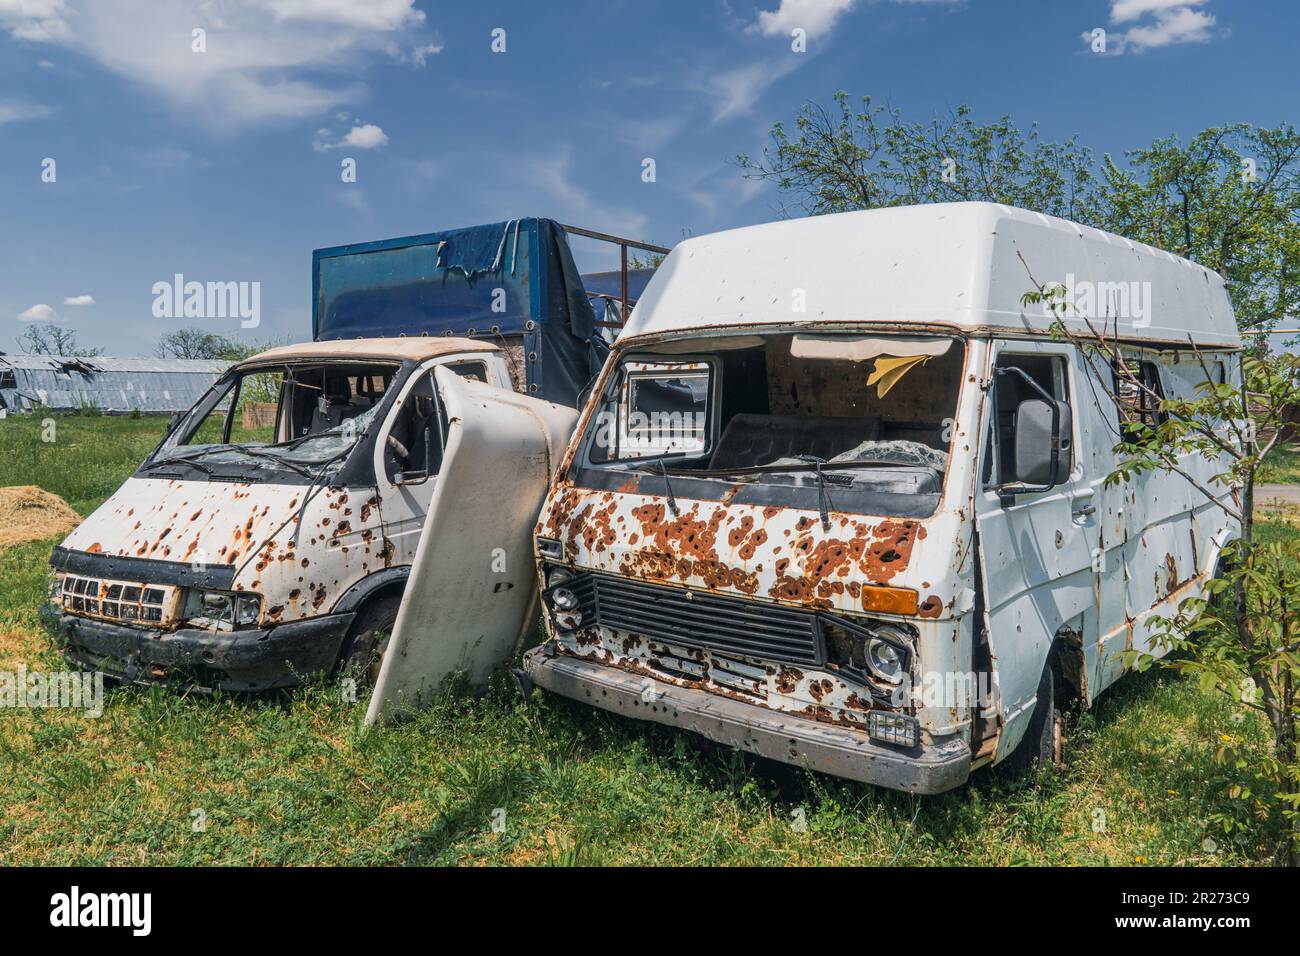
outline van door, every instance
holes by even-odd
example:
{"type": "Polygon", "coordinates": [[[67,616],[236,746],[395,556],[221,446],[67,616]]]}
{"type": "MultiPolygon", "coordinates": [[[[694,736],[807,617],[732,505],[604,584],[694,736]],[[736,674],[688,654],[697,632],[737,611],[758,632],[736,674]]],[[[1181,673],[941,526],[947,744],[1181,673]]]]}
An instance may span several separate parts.
{"type": "Polygon", "coordinates": [[[1080,415],[1080,388],[1087,389],[1074,365],[1074,347],[1062,343],[1006,342],[994,346],[976,508],[984,591],[985,624],[996,673],[1003,728],[997,754],[999,760],[1018,745],[1034,709],[1040,676],[1054,638],[1066,629],[1078,634],[1084,650],[1097,643],[1099,579],[1093,563],[1098,537],[1095,507],[1098,488],[1105,475],[1088,473],[1092,457],[1078,455],[1080,429],[1089,427],[1089,415],[1080,415]],[[1070,471],[1064,481],[1048,491],[1005,495],[997,487],[1014,482],[1015,411],[1021,401],[1039,395],[1014,373],[996,374],[997,368],[1013,368],[1025,373],[1047,393],[1071,406],[1073,426],[1068,448],[1070,471]]]}
{"type": "MultiPolygon", "coordinates": [[[[446,423],[436,410],[433,370],[432,366],[413,375],[380,434],[375,453],[375,472],[385,537],[390,547],[391,565],[410,565],[414,558],[437,481],[445,435],[446,423]]],[[[478,358],[472,360],[448,358],[438,362],[456,374],[473,380],[487,381],[487,363],[478,358]]]]}
{"type": "Polygon", "coordinates": [[[552,477],[577,421],[577,411],[464,379],[443,367],[433,371],[448,430],[441,468],[398,615],[367,712],[367,726],[426,705],[453,672],[464,672],[473,683],[480,683],[517,652],[536,622],[537,575],[533,554],[533,528],[552,477]]]}

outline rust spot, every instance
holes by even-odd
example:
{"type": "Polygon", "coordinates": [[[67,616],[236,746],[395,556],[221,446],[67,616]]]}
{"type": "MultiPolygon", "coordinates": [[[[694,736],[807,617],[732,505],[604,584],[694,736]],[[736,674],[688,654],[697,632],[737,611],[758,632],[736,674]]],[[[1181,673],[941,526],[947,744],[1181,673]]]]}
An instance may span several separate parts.
{"type": "Polygon", "coordinates": [[[929,595],[918,607],[917,612],[920,617],[929,618],[938,618],[942,610],[943,606],[942,600],[936,595],[929,595]]]}

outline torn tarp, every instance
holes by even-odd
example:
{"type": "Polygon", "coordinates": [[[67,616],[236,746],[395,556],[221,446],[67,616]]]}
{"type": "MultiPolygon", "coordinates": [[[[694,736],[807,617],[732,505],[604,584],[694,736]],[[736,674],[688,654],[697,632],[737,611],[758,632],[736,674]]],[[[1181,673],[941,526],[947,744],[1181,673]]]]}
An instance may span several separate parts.
{"type": "Polygon", "coordinates": [[[606,350],[595,334],[595,317],[561,226],[550,219],[525,218],[423,235],[317,250],[313,257],[313,328],[315,340],[398,335],[446,335],[488,339],[516,350],[526,374],[527,394],[573,406],[582,388],[598,372],[606,350]]]}

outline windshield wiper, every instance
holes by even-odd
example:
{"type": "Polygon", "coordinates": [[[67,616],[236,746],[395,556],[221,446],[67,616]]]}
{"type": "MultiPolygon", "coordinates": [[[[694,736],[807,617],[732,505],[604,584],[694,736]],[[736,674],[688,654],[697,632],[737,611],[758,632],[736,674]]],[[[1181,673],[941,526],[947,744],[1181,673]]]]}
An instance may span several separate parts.
{"type": "Polygon", "coordinates": [[[822,472],[822,465],[827,463],[824,459],[811,455],[797,455],[798,460],[813,465],[818,484],[818,502],[821,521],[824,532],[830,532],[829,511],[830,501],[825,477],[822,472]]]}
{"type": "MultiPolygon", "coordinates": [[[[673,492],[667,469],[662,458],[656,459],[653,464],[656,468],[657,473],[663,478],[668,506],[675,518],[681,513],[673,492]]],[[[640,466],[635,470],[647,471],[647,466],[640,466]]]]}
{"type": "Polygon", "coordinates": [[[292,470],[306,477],[312,477],[313,473],[307,468],[299,465],[273,453],[259,450],[255,450],[239,445],[227,446],[250,458],[259,458],[269,460],[292,470]]]}
{"type": "Polygon", "coordinates": [[[202,464],[190,457],[177,456],[155,460],[146,465],[149,469],[180,464],[187,465],[209,475],[213,474],[214,470],[202,464]]]}

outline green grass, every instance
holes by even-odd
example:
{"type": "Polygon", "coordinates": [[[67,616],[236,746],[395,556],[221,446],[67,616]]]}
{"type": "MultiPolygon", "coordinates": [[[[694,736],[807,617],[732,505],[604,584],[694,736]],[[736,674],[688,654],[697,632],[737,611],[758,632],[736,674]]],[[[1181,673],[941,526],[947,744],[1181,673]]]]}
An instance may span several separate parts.
{"type": "Polygon", "coordinates": [[[1269,453],[1263,464],[1259,481],[1273,483],[1300,484],[1300,447],[1293,445],[1279,445],[1269,453]]]}
{"type": "MultiPolygon", "coordinates": [[[[364,703],[342,703],[337,689],[325,685],[271,698],[183,697],[158,689],[110,689],[102,718],[66,711],[0,710],[0,862],[62,864],[334,863],[533,864],[1220,864],[1259,862],[1264,842],[1203,844],[1227,778],[1212,756],[1222,734],[1264,737],[1257,722],[1233,723],[1229,706],[1168,673],[1128,677],[1070,726],[1066,769],[1017,780],[997,771],[977,773],[971,785],[941,796],[918,798],[827,778],[710,746],[699,739],[539,694],[526,707],[503,676],[481,697],[453,696],[408,723],[363,736],[364,703]],[[206,830],[193,832],[194,810],[204,811],[206,830]]],[[[53,447],[24,448],[39,439],[28,423],[0,422],[0,484],[35,483],[70,498],[83,512],[109,492],[157,437],[161,423],[123,419],[58,419],[60,440],[53,447]]],[[[51,540],[0,550],[0,671],[64,666],[37,627],[35,609],[44,593],[51,540]]]]}

